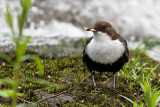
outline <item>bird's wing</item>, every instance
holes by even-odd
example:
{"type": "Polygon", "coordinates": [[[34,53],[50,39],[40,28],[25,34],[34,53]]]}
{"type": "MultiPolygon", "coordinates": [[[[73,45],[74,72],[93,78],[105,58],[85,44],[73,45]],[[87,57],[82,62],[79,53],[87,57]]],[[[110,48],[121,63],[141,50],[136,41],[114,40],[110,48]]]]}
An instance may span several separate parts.
{"type": "Polygon", "coordinates": [[[126,62],[128,62],[129,58],[129,53],[128,46],[126,40],[121,37],[119,39],[123,44],[125,47],[125,53],[124,53],[126,57],[126,62]]]}
{"type": "Polygon", "coordinates": [[[83,62],[85,62],[86,53],[85,52],[86,47],[90,42],[93,38],[93,37],[94,36],[90,37],[87,41],[83,51],[83,62]]]}

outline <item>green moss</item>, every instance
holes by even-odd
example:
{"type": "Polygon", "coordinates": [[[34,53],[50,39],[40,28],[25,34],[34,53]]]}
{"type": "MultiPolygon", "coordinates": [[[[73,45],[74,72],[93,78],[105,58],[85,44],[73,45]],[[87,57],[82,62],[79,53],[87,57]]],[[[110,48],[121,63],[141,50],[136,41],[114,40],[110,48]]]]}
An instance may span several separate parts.
{"type": "MultiPolygon", "coordinates": [[[[37,72],[38,70],[34,62],[30,61],[23,63],[21,69],[21,78],[19,86],[19,92],[23,93],[25,94],[24,99],[31,101],[36,101],[41,98],[40,94],[38,94],[38,92],[42,92],[44,91],[48,93],[58,93],[69,88],[79,84],[80,81],[88,75],[90,74],[87,69],[85,65],[85,68],[82,61],[82,56],[78,55],[74,55],[72,56],[58,57],[51,59],[44,58],[42,59],[44,66],[45,74],[43,78],[39,78],[37,72]]],[[[101,88],[101,92],[99,92],[93,93],[93,89],[94,89],[91,76],[89,77],[75,89],[71,91],[70,91],[66,93],[72,96],[75,96],[76,100],[76,102],[71,102],[64,104],[60,106],[71,107],[77,106],[82,107],[101,107],[108,106],[112,107],[124,105],[125,106],[133,106],[128,101],[119,96],[119,95],[123,95],[133,100],[133,101],[138,99],[135,98],[139,98],[140,101],[143,101],[142,94],[139,90],[140,90],[140,88],[139,84],[135,84],[133,88],[128,88],[129,86],[129,82],[124,77],[120,75],[120,73],[117,74],[116,87],[117,87],[115,91],[111,90],[111,87],[107,87],[101,83],[106,79],[107,79],[107,83],[108,82],[112,81],[112,73],[105,73],[106,77],[107,78],[103,78],[100,73],[96,72],[95,74],[96,74],[95,78],[99,88],[101,88]]],[[[12,75],[13,67],[4,61],[0,67],[0,78],[11,77],[12,77],[12,75]]],[[[150,67],[151,65],[155,66],[160,63],[158,62],[153,60],[147,56],[142,53],[141,54],[141,63],[150,63],[145,66],[146,67],[150,67]]],[[[139,53],[138,51],[130,51],[130,59],[132,58],[136,59],[139,53]]],[[[160,67],[158,67],[154,72],[156,75],[153,81],[156,83],[155,80],[159,79],[159,73],[160,67]]],[[[0,87],[3,89],[9,88],[6,84],[2,84],[0,87]]],[[[2,103],[3,104],[8,104],[4,99],[2,103]]],[[[132,60],[130,60],[130,63],[132,63],[132,60]]],[[[0,100],[2,99],[1,97],[0,100]]]]}

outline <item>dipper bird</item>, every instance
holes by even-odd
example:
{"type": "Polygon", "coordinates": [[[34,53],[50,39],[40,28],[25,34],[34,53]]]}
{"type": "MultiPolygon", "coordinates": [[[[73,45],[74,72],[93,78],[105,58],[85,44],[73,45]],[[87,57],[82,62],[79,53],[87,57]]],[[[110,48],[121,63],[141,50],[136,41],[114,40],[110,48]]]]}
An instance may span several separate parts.
{"type": "Polygon", "coordinates": [[[115,73],[118,72],[129,59],[129,53],[127,44],[126,40],[117,33],[110,23],[103,21],[98,21],[94,24],[94,28],[88,28],[84,27],[85,30],[87,31],[91,31],[93,32],[93,36],[89,38],[84,49],[83,54],[83,61],[87,66],[90,72],[93,72],[92,76],[95,89],[96,85],[94,77],[94,71],[103,72],[113,72],[113,88],[115,91],[115,73]]]}

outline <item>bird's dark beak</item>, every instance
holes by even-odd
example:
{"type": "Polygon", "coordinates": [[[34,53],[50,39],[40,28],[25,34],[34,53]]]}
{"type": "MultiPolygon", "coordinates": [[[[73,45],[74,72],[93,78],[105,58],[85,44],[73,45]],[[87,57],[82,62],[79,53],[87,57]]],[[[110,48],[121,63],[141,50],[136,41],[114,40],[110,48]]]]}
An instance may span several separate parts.
{"type": "Polygon", "coordinates": [[[97,32],[94,28],[90,28],[84,27],[84,30],[88,31],[97,32]]]}

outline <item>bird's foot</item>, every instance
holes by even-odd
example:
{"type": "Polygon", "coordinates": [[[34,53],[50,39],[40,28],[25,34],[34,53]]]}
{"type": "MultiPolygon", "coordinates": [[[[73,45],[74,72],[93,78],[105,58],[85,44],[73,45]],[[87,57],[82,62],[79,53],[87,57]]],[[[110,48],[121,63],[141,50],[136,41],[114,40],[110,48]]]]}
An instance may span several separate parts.
{"type": "Polygon", "coordinates": [[[91,90],[91,93],[95,93],[102,92],[100,88],[94,88],[94,90],[91,90]]]}
{"type": "Polygon", "coordinates": [[[106,88],[113,88],[113,84],[112,86],[113,83],[111,82],[107,82],[105,85],[106,88]]]}
{"type": "Polygon", "coordinates": [[[107,82],[106,84],[101,83],[104,85],[105,90],[110,89],[108,90],[114,91],[115,89],[114,85],[113,87],[113,82],[109,81],[111,82],[107,82]]]}

